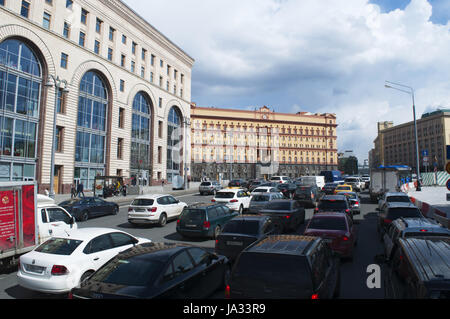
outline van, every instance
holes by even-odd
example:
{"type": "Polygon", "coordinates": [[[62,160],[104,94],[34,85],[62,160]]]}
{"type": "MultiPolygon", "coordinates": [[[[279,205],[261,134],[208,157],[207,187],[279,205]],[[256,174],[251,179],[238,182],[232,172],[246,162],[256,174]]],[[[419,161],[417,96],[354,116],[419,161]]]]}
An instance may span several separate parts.
{"type": "Polygon", "coordinates": [[[306,185],[304,186],[310,185],[314,185],[318,187],[320,191],[325,185],[325,177],[323,176],[302,176],[301,179],[301,185],[306,185]]]}

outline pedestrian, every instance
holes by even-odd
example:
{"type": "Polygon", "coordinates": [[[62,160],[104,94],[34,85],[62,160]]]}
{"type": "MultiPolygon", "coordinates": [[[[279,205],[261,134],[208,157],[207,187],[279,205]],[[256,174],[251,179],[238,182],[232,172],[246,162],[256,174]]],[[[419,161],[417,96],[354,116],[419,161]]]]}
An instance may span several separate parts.
{"type": "Polygon", "coordinates": [[[81,198],[80,194],[81,195],[82,194],[84,199],[85,196],[84,191],[84,186],[82,182],[81,181],[78,185],[77,190],[77,196],[79,196],[81,198]]]}
{"type": "Polygon", "coordinates": [[[164,180],[162,180],[162,189],[164,192],[164,180]]]}
{"type": "Polygon", "coordinates": [[[76,198],[77,195],[76,190],[74,185],[72,182],[71,187],[71,199],[76,198]]]}
{"type": "Polygon", "coordinates": [[[127,186],[125,184],[122,186],[122,190],[123,196],[126,196],[127,186]]]}

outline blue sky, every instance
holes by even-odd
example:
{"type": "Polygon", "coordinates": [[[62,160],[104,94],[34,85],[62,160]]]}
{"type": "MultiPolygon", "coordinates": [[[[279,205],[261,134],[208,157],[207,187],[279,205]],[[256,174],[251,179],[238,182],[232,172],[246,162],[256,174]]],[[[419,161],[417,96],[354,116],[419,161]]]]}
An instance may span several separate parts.
{"type": "Polygon", "coordinates": [[[383,87],[386,80],[414,87],[418,118],[425,112],[444,107],[450,108],[450,25],[448,21],[450,14],[450,0],[213,0],[155,0],[149,1],[123,0],[160,31],[195,59],[192,76],[192,99],[197,105],[244,109],[251,109],[265,105],[279,112],[329,112],[337,114],[339,151],[354,150],[360,161],[366,159],[377,134],[377,122],[390,120],[397,124],[413,120],[410,95],[383,87]]]}

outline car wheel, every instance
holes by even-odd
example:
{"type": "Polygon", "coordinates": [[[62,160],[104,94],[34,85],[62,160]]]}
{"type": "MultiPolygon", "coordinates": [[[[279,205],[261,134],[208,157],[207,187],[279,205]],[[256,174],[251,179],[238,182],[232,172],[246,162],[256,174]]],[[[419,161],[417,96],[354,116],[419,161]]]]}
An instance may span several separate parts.
{"type": "Polygon", "coordinates": [[[89,215],[88,211],[84,211],[81,213],[80,220],[80,221],[84,222],[88,220],[89,219],[89,215]]]}
{"type": "Polygon", "coordinates": [[[166,225],[167,221],[167,217],[165,213],[163,213],[160,215],[159,222],[160,223],[158,223],[160,227],[162,227],[166,225]]]}
{"type": "Polygon", "coordinates": [[[219,236],[221,229],[219,225],[215,227],[213,236],[214,238],[212,239],[217,239],[218,235],[219,236]]]}
{"type": "Polygon", "coordinates": [[[239,215],[242,215],[243,211],[243,206],[242,204],[239,208],[239,215]]]}

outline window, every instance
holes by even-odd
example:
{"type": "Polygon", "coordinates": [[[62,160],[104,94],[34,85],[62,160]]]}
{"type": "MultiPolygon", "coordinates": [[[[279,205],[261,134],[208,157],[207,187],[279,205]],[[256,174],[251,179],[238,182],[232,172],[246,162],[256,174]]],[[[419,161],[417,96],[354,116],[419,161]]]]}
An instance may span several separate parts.
{"type": "Polygon", "coordinates": [[[86,25],[87,23],[87,19],[88,11],[84,9],[82,9],[81,12],[81,23],[86,25]]]}
{"type": "Polygon", "coordinates": [[[150,72],[150,81],[152,84],[154,80],[154,76],[153,72],[150,72]]]}
{"type": "Polygon", "coordinates": [[[164,64],[163,60],[161,58],[160,60],[160,67],[162,68],[164,64]]]}
{"type": "Polygon", "coordinates": [[[94,239],[89,243],[88,243],[83,252],[89,254],[99,252],[113,248],[113,246],[109,234],[105,234],[97,237],[94,239]]]}
{"type": "Polygon", "coordinates": [[[161,138],[162,138],[163,130],[163,121],[158,121],[158,137],[161,138]]]}
{"type": "Polygon", "coordinates": [[[126,56],[122,54],[121,57],[121,66],[124,67],[125,67],[126,61],[126,56]]]}
{"type": "Polygon", "coordinates": [[[206,251],[200,248],[190,248],[189,251],[190,254],[193,259],[195,264],[198,265],[206,263],[210,260],[209,258],[210,254],[206,251]]]}
{"type": "Polygon", "coordinates": [[[184,74],[181,74],[181,78],[180,79],[181,83],[184,83],[184,74]]]}
{"type": "Polygon", "coordinates": [[[122,233],[111,233],[111,238],[113,242],[113,246],[115,247],[119,247],[127,245],[131,245],[135,243],[135,239],[134,238],[122,233]]]}
{"type": "Polygon", "coordinates": [[[30,3],[26,1],[22,1],[21,9],[21,13],[20,13],[22,17],[28,18],[29,16],[30,3]]]}
{"type": "Polygon", "coordinates": [[[167,76],[170,76],[170,69],[171,69],[170,65],[167,65],[167,76]]]}
{"type": "Polygon", "coordinates": [[[103,21],[98,18],[96,18],[96,31],[97,33],[101,33],[101,32],[103,21]]]}
{"type": "Polygon", "coordinates": [[[132,42],[132,54],[135,55],[136,53],[137,44],[134,42],[132,42]]]}
{"type": "Polygon", "coordinates": [[[162,98],[159,98],[159,106],[161,109],[162,105],[162,98]]]}
{"type": "Polygon", "coordinates": [[[114,39],[115,29],[111,27],[109,29],[109,39],[110,41],[114,41],[114,39]]]}
{"type": "Polygon", "coordinates": [[[169,182],[172,182],[174,176],[180,175],[180,159],[182,158],[180,150],[180,142],[182,138],[181,121],[182,117],[180,111],[174,106],[170,109],[167,124],[167,159],[166,163],[167,173],[167,178],[169,182]]]}
{"type": "Polygon", "coordinates": [[[135,73],[135,62],[133,61],[131,61],[131,72],[134,73],[135,73]]]}
{"type": "Polygon", "coordinates": [[[169,91],[169,85],[170,85],[168,80],[166,83],[166,90],[169,91]]]}
{"type": "Polygon", "coordinates": [[[160,146],[158,146],[158,164],[161,164],[162,162],[162,147],[160,146]]]}
{"type": "Polygon", "coordinates": [[[127,41],[127,37],[124,35],[122,35],[122,43],[125,44],[126,44],[127,41]]]}
{"type": "Polygon", "coordinates": [[[161,88],[163,84],[161,83],[163,83],[163,79],[161,75],[159,78],[159,85],[161,88]]]}
{"type": "Polygon", "coordinates": [[[64,22],[63,35],[65,38],[69,38],[70,36],[70,24],[66,22],[64,22]]]}
{"type": "Polygon", "coordinates": [[[174,78],[176,81],[177,77],[177,70],[174,70],[174,78]]]}
{"type": "Polygon", "coordinates": [[[146,53],[147,51],[143,48],[142,47],[141,58],[144,62],[146,59],[146,53]]]}
{"type": "Polygon", "coordinates": [[[118,138],[117,149],[117,159],[123,159],[123,138],[118,138]]]}
{"type": "Polygon", "coordinates": [[[190,258],[186,251],[183,251],[177,255],[173,260],[174,274],[175,277],[183,274],[193,269],[194,267],[190,258]]]}
{"type": "Polygon", "coordinates": [[[151,54],[151,66],[154,66],[155,55],[151,54]]]}
{"type": "Polygon", "coordinates": [[[55,151],[58,152],[62,152],[63,148],[63,136],[64,128],[59,126],[56,127],[55,136],[55,151]]]}
{"type": "Polygon", "coordinates": [[[51,19],[51,15],[49,13],[45,12],[43,14],[43,27],[47,29],[50,29],[51,19]]]}
{"type": "Polygon", "coordinates": [[[108,60],[111,61],[113,60],[113,50],[112,48],[108,48],[108,60]]]}
{"type": "Polygon", "coordinates": [[[5,0],[0,0],[0,5],[4,6],[5,4],[5,0]]]}
{"type": "Polygon", "coordinates": [[[141,69],[141,77],[144,78],[145,76],[145,67],[142,66],[141,69]]]}
{"type": "Polygon", "coordinates": [[[100,54],[100,42],[97,40],[95,40],[94,45],[94,51],[96,54],[100,54]]]}
{"type": "Polygon", "coordinates": [[[85,46],[85,34],[84,32],[80,32],[79,37],[79,45],[81,46],[85,46]]]}
{"type": "Polygon", "coordinates": [[[61,114],[65,114],[66,99],[66,95],[64,94],[63,89],[59,89],[58,93],[57,108],[57,113],[61,114]]]}
{"type": "Polygon", "coordinates": [[[73,5],[73,1],[71,0],[66,0],[66,8],[71,9],[72,9],[73,5]]]}
{"type": "Polygon", "coordinates": [[[60,66],[65,69],[67,69],[68,63],[68,55],[64,53],[61,53],[61,61],[60,66]]]}
{"type": "Polygon", "coordinates": [[[51,5],[52,5],[52,0],[45,0],[46,4],[51,5]]]}
{"type": "Polygon", "coordinates": [[[125,88],[125,81],[121,79],[120,82],[120,91],[123,92],[124,92],[125,88]]]}
{"type": "Polygon", "coordinates": [[[124,128],[124,123],[125,109],[123,108],[119,108],[119,120],[118,127],[120,128],[124,128]]]}

